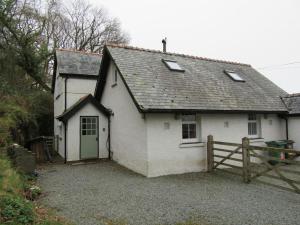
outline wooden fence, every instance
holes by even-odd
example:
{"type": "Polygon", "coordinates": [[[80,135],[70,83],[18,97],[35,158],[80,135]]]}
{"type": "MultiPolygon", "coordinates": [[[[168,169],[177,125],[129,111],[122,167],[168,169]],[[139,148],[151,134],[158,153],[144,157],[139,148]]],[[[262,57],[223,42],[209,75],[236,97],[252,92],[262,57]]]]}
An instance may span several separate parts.
{"type": "Polygon", "coordinates": [[[245,183],[249,183],[254,180],[256,180],[272,186],[286,190],[293,191],[300,194],[300,161],[296,161],[296,158],[300,156],[300,151],[292,149],[286,149],[270,147],[266,147],[250,145],[250,142],[248,138],[243,138],[241,144],[235,143],[216,141],[213,140],[213,136],[208,136],[207,147],[208,172],[211,172],[215,170],[220,170],[229,173],[242,176],[245,183]]]}
{"type": "Polygon", "coordinates": [[[40,136],[33,139],[29,142],[30,148],[31,151],[35,153],[37,162],[39,163],[48,161],[52,161],[52,157],[54,153],[54,148],[53,137],[44,136],[40,136]]]}

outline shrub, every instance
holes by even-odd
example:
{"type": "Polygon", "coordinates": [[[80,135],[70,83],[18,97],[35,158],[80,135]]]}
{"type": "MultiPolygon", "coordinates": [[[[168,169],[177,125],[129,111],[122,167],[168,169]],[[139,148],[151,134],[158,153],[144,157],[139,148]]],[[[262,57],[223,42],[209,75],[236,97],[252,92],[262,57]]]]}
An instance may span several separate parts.
{"type": "Polygon", "coordinates": [[[30,202],[28,202],[20,197],[14,196],[6,195],[0,197],[0,221],[5,223],[8,224],[21,224],[19,225],[26,224],[32,224],[34,221],[34,213],[32,205],[30,202]]]}
{"type": "Polygon", "coordinates": [[[37,198],[42,192],[41,193],[41,188],[37,186],[33,185],[34,186],[28,185],[26,185],[24,189],[26,190],[24,190],[25,192],[25,197],[29,200],[33,201],[37,199],[37,198]]]}

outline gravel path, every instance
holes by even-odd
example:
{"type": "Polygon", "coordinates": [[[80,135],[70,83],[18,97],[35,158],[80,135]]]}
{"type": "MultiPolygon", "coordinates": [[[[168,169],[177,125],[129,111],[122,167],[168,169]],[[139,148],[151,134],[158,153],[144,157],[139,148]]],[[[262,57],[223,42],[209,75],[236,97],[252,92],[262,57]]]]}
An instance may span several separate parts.
{"type": "Polygon", "coordinates": [[[111,220],[121,222],[115,224],[150,225],[175,224],[179,222],[189,221],[198,222],[203,225],[300,225],[300,195],[290,192],[279,190],[275,188],[256,183],[244,184],[239,177],[218,172],[212,174],[202,173],[194,173],[182,175],[175,175],[156,178],[146,178],[128,170],[112,162],[101,162],[96,164],[80,165],[75,166],[67,165],[48,165],[39,169],[40,176],[38,182],[46,194],[40,200],[42,204],[57,210],[59,214],[79,225],[87,225],[106,224],[111,220]]]}

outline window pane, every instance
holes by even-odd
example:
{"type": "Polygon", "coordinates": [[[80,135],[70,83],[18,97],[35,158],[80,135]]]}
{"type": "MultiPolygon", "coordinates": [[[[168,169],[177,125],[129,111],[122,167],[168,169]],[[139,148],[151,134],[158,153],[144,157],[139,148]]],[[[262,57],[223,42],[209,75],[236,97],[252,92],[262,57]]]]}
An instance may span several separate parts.
{"type": "Polygon", "coordinates": [[[91,118],[86,118],[87,123],[91,123],[91,118]]]}
{"type": "Polygon", "coordinates": [[[232,71],[228,71],[226,70],[224,71],[225,73],[226,74],[232,79],[235,81],[244,81],[244,79],[239,75],[241,74],[237,74],[239,73],[232,71]]]}
{"type": "Polygon", "coordinates": [[[228,73],[234,80],[239,81],[243,81],[243,79],[236,73],[232,72],[228,72],[228,73]]]}
{"type": "Polygon", "coordinates": [[[256,120],[256,114],[249,114],[248,116],[248,120],[256,120]]]}
{"type": "Polygon", "coordinates": [[[179,65],[178,63],[174,61],[164,60],[164,61],[167,65],[169,68],[169,69],[173,70],[177,70],[182,71],[183,70],[179,65]]]}
{"type": "Polygon", "coordinates": [[[91,132],[92,135],[96,135],[96,130],[92,130],[92,134],[91,132]]]}
{"type": "Polygon", "coordinates": [[[96,122],[96,118],[92,118],[92,121],[91,122],[95,124],[96,122]]]}
{"type": "Polygon", "coordinates": [[[96,123],[92,124],[92,129],[96,129],[96,124],[94,124],[96,123]]]}
{"type": "Polygon", "coordinates": [[[194,114],[190,114],[192,115],[182,115],[182,121],[196,121],[196,115],[194,114]]]}
{"type": "Polygon", "coordinates": [[[82,124],[82,129],[86,129],[86,124],[82,124]]]}
{"type": "Polygon", "coordinates": [[[196,138],[196,124],[189,124],[189,138],[196,138]]]}
{"type": "Polygon", "coordinates": [[[86,130],[82,130],[82,135],[86,135],[86,130]]]}
{"type": "Polygon", "coordinates": [[[87,135],[91,135],[91,130],[87,130],[87,135]]]}
{"type": "Polygon", "coordinates": [[[115,70],[114,79],[114,83],[117,83],[117,80],[118,72],[119,71],[115,70]]]}
{"type": "Polygon", "coordinates": [[[257,123],[255,122],[249,122],[248,125],[248,134],[251,135],[257,135],[257,123]]]}
{"type": "Polygon", "coordinates": [[[185,139],[189,138],[188,133],[188,124],[182,124],[182,138],[185,139]]]}
{"type": "Polygon", "coordinates": [[[86,118],[82,118],[82,123],[86,123],[86,118]]]}
{"type": "Polygon", "coordinates": [[[252,133],[253,135],[257,135],[257,123],[253,123],[252,126],[252,133]]]}

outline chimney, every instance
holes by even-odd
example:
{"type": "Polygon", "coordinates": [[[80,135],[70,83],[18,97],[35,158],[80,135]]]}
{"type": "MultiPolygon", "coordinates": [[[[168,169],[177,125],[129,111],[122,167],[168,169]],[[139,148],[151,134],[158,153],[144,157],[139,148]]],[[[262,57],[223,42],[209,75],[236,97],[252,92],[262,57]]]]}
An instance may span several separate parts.
{"type": "Polygon", "coordinates": [[[166,37],[162,40],[163,46],[163,52],[166,53],[166,49],[167,39],[166,37]]]}

